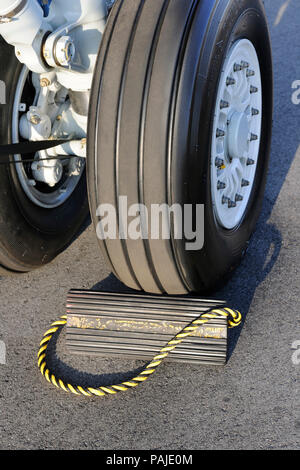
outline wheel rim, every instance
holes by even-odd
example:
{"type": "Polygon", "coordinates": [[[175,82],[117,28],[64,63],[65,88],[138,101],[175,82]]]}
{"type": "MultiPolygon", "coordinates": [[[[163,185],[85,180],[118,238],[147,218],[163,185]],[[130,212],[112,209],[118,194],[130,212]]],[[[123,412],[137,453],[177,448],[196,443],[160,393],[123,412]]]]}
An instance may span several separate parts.
{"type": "MultiPolygon", "coordinates": [[[[68,165],[64,167],[64,175],[59,183],[53,188],[49,188],[44,184],[36,182],[34,187],[34,179],[30,174],[30,167],[25,158],[20,155],[14,155],[14,160],[21,163],[16,164],[16,172],[20,183],[23,190],[29,199],[37,206],[48,209],[53,209],[59,207],[67,201],[73,193],[79,182],[85,167],[84,165],[79,176],[67,175],[68,165]]],[[[26,111],[26,106],[24,109],[24,94],[25,85],[29,75],[29,70],[23,66],[18,82],[14,100],[12,120],[12,143],[19,143],[19,124],[21,115],[26,111]]],[[[42,156],[42,153],[37,153],[36,157],[42,156]]],[[[36,104],[33,101],[30,105],[36,104]]],[[[71,162],[70,159],[65,161],[71,162]]],[[[31,157],[29,158],[35,158],[35,156],[31,157]]]]}
{"type": "Polygon", "coordinates": [[[260,66],[257,54],[253,44],[248,40],[244,39],[238,41],[232,46],[227,55],[219,83],[214,118],[211,152],[211,192],[214,212],[218,222],[222,227],[229,230],[233,229],[241,223],[246,211],[254,184],[260,147],[262,116],[262,90],[260,66]]]}

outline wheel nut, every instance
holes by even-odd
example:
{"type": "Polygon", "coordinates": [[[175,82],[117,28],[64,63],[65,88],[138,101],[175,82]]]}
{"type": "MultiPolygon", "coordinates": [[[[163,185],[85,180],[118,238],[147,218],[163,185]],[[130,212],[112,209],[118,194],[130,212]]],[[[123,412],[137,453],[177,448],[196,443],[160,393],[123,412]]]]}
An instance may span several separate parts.
{"type": "Polygon", "coordinates": [[[243,196],[239,194],[236,194],[235,199],[236,202],[239,202],[243,200],[243,196]]]}
{"type": "Polygon", "coordinates": [[[252,108],[251,113],[252,111],[252,116],[259,115],[259,110],[254,108],[252,108]]]}
{"type": "Polygon", "coordinates": [[[255,134],[251,133],[250,136],[250,141],[254,141],[258,140],[258,136],[255,134]]]}
{"type": "Polygon", "coordinates": [[[217,157],[215,161],[215,165],[220,168],[224,166],[224,160],[220,158],[217,157]]]}
{"type": "Polygon", "coordinates": [[[220,109],[229,108],[230,105],[228,104],[230,103],[224,100],[221,100],[220,103],[220,109]]]}
{"type": "Polygon", "coordinates": [[[233,208],[237,206],[236,202],[234,201],[229,200],[228,203],[228,208],[233,208]]]}
{"type": "Polygon", "coordinates": [[[235,73],[236,72],[243,70],[241,69],[243,69],[242,65],[235,63],[233,68],[235,73]]]}
{"type": "Polygon", "coordinates": [[[230,201],[228,197],[224,196],[222,198],[222,204],[230,203],[228,202],[230,201]]]}
{"type": "Polygon", "coordinates": [[[255,161],[254,160],[249,158],[247,161],[247,166],[250,166],[255,164],[255,161]]]}
{"type": "Polygon", "coordinates": [[[258,88],[254,86],[251,85],[250,90],[250,92],[251,94],[256,93],[258,92],[258,88]]]}
{"type": "Polygon", "coordinates": [[[226,136],[225,135],[225,132],[223,130],[219,129],[217,129],[216,136],[217,138],[222,137],[226,136]]]}
{"type": "Polygon", "coordinates": [[[255,72],[254,71],[249,69],[250,70],[247,70],[246,74],[247,78],[252,77],[250,76],[255,76],[255,72]]]}
{"type": "Polygon", "coordinates": [[[217,188],[218,190],[222,190],[226,188],[226,184],[224,182],[218,181],[217,188]]]}
{"type": "Polygon", "coordinates": [[[236,84],[236,80],[231,77],[227,77],[226,84],[228,86],[234,85],[236,84]]]}
{"type": "Polygon", "coordinates": [[[250,185],[250,182],[248,180],[242,179],[241,185],[242,187],[246,187],[250,185]]]}

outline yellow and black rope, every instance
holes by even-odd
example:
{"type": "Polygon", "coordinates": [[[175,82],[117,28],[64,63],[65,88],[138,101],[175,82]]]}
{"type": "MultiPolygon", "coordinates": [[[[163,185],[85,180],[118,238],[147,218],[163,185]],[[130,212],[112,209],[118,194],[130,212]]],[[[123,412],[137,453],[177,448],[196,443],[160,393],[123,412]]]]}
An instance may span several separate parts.
{"type": "Polygon", "coordinates": [[[41,373],[46,378],[48,382],[65,391],[71,393],[78,395],[102,397],[108,395],[113,395],[136,387],[141,383],[146,381],[157,369],[172,351],[196,330],[200,326],[214,319],[227,317],[228,321],[229,329],[238,326],[242,320],[242,316],[239,311],[228,308],[213,310],[203,314],[198,318],[192,322],[180,332],[160,350],[158,354],[144,368],[138,375],[127,381],[118,384],[107,386],[102,386],[98,388],[89,387],[85,387],[64,382],[61,378],[57,378],[50,370],[47,364],[47,348],[54,334],[63,328],[67,322],[67,316],[62,316],[59,321],[54,322],[44,335],[40,344],[40,348],[38,354],[38,365],[41,373]]]}

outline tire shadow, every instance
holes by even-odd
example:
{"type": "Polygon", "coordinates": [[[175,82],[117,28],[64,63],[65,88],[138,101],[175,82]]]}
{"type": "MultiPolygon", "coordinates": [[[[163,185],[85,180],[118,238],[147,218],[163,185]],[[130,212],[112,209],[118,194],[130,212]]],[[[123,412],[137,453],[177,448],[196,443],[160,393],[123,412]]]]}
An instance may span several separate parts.
{"type": "Polygon", "coordinates": [[[244,324],[250,309],[257,288],[270,274],[279,256],[282,244],[282,237],[280,232],[274,224],[265,222],[260,225],[252,239],[247,254],[229,282],[220,290],[215,294],[219,298],[224,298],[232,308],[236,308],[241,311],[243,318],[241,327],[229,329],[228,346],[228,360],[229,360],[236,346],[244,324]]]}

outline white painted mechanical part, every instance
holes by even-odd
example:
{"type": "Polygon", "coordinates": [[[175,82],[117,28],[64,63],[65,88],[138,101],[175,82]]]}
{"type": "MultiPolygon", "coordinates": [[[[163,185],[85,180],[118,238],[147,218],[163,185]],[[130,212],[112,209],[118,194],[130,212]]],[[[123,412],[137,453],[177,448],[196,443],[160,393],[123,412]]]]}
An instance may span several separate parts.
{"type": "Polygon", "coordinates": [[[28,112],[21,117],[19,129],[21,135],[24,139],[32,141],[41,140],[46,140],[50,138],[51,134],[51,130],[52,126],[50,117],[48,115],[40,113],[39,107],[31,106],[28,112]]]}
{"type": "MultiPolygon", "coordinates": [[[[34,181],[39,182],[45,183],[51,188],[55,187],[61,179],[63,175],[63,166],[60,160],[54,160],[49,160],[33,162],[31,166],[32,173],[34,178],[34,181]]],[[[48,154],[44,152],[45,158],[47,158],[48,154]]],[[[39,156],[43,154],[42,152],[39,152],[39,156]]]]}
{"type": "Polygon", "coordinates": [[[58,81],[65,87],[77,91],[85,91],[91,89],[94,68],[97,58],[98,51],[106,24],[107,14],[107,6],[105,0],[55,0],[51,5],[50,14],[47,19],[51,25],[57,25],[57,19],[60,23],[51,35],[46,39],[44,47],[44,58],[49,65],[56,68],[58,81]],[[57,67],[58,55],[57,41],[62,37],[68,38],[68,41],[73,41],[74,48],[72,54],[72,60],[64,67],[57,67]],[[65,17],[63,22],[61,22],[61,15],[62,11],[65,17]]]}
{"type": "Polygon", "coordinates": [[[69,36],[63,36],[58,39],[58,40],[55,45],[54,52],[56,63],[59,65],[67,67],[71,64],[75,56],[76,48],[75,50],[75,45],[73,39],[69,36]]]}
{"type": "MultiPolygon", "coordinates": [[[[75,112],[78,102],[73,110],[68,94],[72,92],[83,92],[88,98],[99,47],[106,22],[108,10],[106,0],[56,0],[52,2],[49,14],[45,19],[43,11],[37,0],[1,0],[0,9],[0,33],[7,42],[15,47],[16,55],[20,62],[26,65],[21,74],[14,102],[12,134],[14,143],[19,141],[19,134],[26,140],[35,141],[50,139],[75,139],[70,142],[46,151],[42,151],[31,157],[40,160],[31,164],[25,161],[16,165],[17,174],[24,192],[31,201],[44,208],[54,208],[64,203],[74,190],[81,176],[85,166],[86,148],[87,116],[75,112]],[[35,98],[28,105],[28,99],[22,99],[29,68],[32,73],[32,80],[35,91],[35,98]],[[65,156],[74,158],[61,159],[65,156]],[[46,185],[44,189],[39,183],[46,185]],[[57,156],[61,158],[50,159],[57,156]]],[[[21,162],[21,155],[15,155],[16,162],[21,162]]]]}
{"type": "Polygon", "coordinates": [[[259,155],[262,119],[262,87],[259,61],[254,46],[249,40],[244,39],[236,42],[230,49],[227,55],[219,82],[214,118],[211,151],[211,192],[214,212],[218,222],[223,228],[231,230],[240,224],[246,211],[254,183],[259,155]]]}
{"type": "Polygon", "coordinates": [[[32,73],[33,87],[36,95],[33,101],[33,106],[29,108],[32,113],[28,112],[26,104],[22,101],[26,81],[29,73],[28,69],[24,66],[20,76],[15,96],[13,111],[12,134],[12,142],[18,142],[20,133],[26,140],[34,133],[35,140],[42,140],[45,130],[43,126],[43,116],[50,120],[51,127],[50,132],[52,136],[55,125],[58,138],[69,135],[69,128],[75,129],[74,136],[75,140],[48,150],[36,153],[35,158],[42,161],[31,163],[22,162],[21,155],[15,155],[16,167],[18,178],[25,193],[32,202],[40,207],[52,209],[60,206],[71,196],[81,177],[85,166],[86,146],[86,140],[81,138],[86,136],[86,117],[78,124],[74,125],[75,120],[72,116],[72,108],[67,99],[68,91],[58,85],[54,73],[41,76],[32,73]],[[65,121],[61,113],[62,107],[67,109],[65,121]],[[70,156],[74,157],[65,159],[57,158],[46,160],[53,157],[70,156]],[[45,184],[48,190],[38,186],[40,182],[45,184]],[[29,133],[24,132],[28,124],[29,133]],[[31,115],[35,118],[32,123],[31,115]]]}
{"type": "Polygon", "coordinates": [[[52,67],[57,74],[57,79],[65,88],[77,91],[90,91],[94,68],[108,13],[106,0],[56,0],[51,3],[49,16],[44,18],[42,9],[37,0],[1,0],[0,11],[0,33],[8,43],[15,47],[17,58],[31,70],[37,73],[44,73],[50,71],[52,67]]]}
{"type": "Polygon", "coordinates": [[[19,10],[20,12],[26,2],[25,0],[1,0],[0,17],[4,19],[7,18],[11,18],[13,13],[19,10]]]}
{"type": "Polygon", "coordinates": [[[41,55],[42,42],[44,37],[47,32],[52,31],[52,27],[45,21],[42,8],[36,0],[1,0],[0,9],[0,33],[7,42],[15,47],[16,55],[19,61],[26,64],[30,70],[40,73],[45,72],[45,67],[43,59],[41,55]]]}

